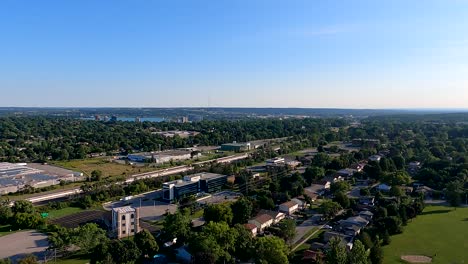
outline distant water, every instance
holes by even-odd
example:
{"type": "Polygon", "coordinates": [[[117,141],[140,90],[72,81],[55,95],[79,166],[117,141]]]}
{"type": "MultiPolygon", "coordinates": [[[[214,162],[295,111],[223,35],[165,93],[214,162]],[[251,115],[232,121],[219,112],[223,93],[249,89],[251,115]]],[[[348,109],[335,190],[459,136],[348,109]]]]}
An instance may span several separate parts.
{"type": "MultiPolygon", "coordinates": [[[[161,122],[166,120],[164,118],[156,117],[141,117],[140,120],[142,122],[148,121],[151,122],[161,122]]],[[[135,117],[117,117],[117,121],[135,122],[135,117]]],[[[93,117],[85,117],[79,119],[86,120],[95,120],[95,118],[93,117]]],[[[109,117],[108,122],[110,119],[109,117]]],[[[102,117],[101,120],[103,120],[102,117]]]]}

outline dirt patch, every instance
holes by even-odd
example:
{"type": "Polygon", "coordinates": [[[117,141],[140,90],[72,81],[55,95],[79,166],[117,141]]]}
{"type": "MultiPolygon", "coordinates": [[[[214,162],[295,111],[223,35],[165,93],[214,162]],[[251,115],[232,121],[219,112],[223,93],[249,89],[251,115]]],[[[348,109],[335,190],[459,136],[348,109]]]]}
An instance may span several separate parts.
{"type": "Polygon", "coordinates": [[[401,259],[409,263],[430,263],[432,262],[432,258],[427,256],[419,255],[403,255],[405,256],[401,256],[401,259]]]}

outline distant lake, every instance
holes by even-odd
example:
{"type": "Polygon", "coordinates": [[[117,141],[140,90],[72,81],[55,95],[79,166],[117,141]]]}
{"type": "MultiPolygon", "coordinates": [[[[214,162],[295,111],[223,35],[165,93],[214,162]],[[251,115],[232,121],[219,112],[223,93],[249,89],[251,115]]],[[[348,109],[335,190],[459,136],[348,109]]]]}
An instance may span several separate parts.
{"type": "MultiPolygon", "coordinates": [[[[149,121],[150,122],[161,122],[166,120],[164,118],[156,117],[142,117],[140,118],[141,122],[149,121]]],[[[117,121],[135,122],[135,117],[117,117],[117,121]]],[[[86,120],[95,120],[95,118],[93,117],[85,117],[79,119],[86,120]]],[[[110,120],[110,117],[107,119],[110,120]]],[[[102,116],[101,119],[103,118],[102,116]]]]}

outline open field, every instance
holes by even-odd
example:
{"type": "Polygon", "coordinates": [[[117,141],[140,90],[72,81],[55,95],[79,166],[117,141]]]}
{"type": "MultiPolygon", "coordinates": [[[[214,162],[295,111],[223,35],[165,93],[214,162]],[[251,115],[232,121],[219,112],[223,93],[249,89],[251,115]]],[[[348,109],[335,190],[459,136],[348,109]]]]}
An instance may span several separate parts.
{"type": "Polygon", "coordinates": [[[423,213],[406,226],[403,233],[395,236],[390,237],[392,240],[389,246],[384,246],[385,258],[384,263],[403,263],[400,259],[402,255],[423,255],[433,257],[433,263],[466,263],[468,260],[468,208],[458,208],[454,209],[450,207],[438,206],[427,206],[423,213]]]}
{"type": "Polygon", "coordinates": [[[62,209],[49,211],[48,219],[55,219],[70,215],[80,212],[84,211],[83,209],[76,207],[67,207],[62,209]]]}
{"type": "Polygon", "coordinates": [[[54,162],[54,165],[60,166],[65,168],[74,170],[82,172],[86,175],[91,175],[92,170],[99,170],[103,172],[103,177],[120,176],[126,176],[141,173],[147,172],[156,170],[154,169],[156,168],[140,167],[122,164],[117,163],[108,161],[107,158],[94,158],[90,159],[77,160],[65,161],[60,161],[54,162]]]}

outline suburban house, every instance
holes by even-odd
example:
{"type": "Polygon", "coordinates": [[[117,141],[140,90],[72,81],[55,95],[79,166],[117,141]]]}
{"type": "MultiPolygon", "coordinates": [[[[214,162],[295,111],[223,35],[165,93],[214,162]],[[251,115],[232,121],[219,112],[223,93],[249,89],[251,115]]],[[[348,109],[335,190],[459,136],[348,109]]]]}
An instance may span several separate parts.
{"type": "Polygon", "coordinates": [[[319,251],[309,250],[305,250],[303,254],[303,258],[302,259],[303,263],[316,263],[323,260],[325,258],[325,254],[323,252],[319,251]]]}
{"type": "Polygon", "coordinates": [[[359,199],[359,204],[369,206],[373,206],[375,201],[375,198],[372,196],[361,196],[359,199]]]}
{"type": "Polygon", "coordinates": [[[369,157],[370,162],[371,161],[374,161],[379,162],[381,160],[382,156],[378,155],[373,155],[369,157]]]}
{"type": "Polygon", "coordinates": [[[373,217],[374,214],[371,212],[367,210],[365,210],[360,212],[359,211],[359,216],[369,221],[371,221],[373,217]]]}
{"type": "Polygon", "coordinates": [[[367,226],[369,223],[370,222],[366,219],[360,216],[353,216],[353,217],[346,218],[348,219],[338,221],[339,225],[342,227],[355,225],[361,227],[361,228],[367,226]]]}
{"type": "Polygon", "coordinates": [[[253,236],[255,237],[257,235],[257,231],[258,229],[256,225],[255,224],[247,223],[248,224],[244,224],[245,229],[249,231],[252,235],[253,236]]]}
{"type": "Polygon", "coordinates": [[[321,189],[330,189],[331,185],[331,182],[328,180],[324,179],[320,181],[315,185],[320,185],[321,189]]]}
{"type": "Polygon", "coordinates": [[[352,177],[357,170],[352,169],[348,168],[346,169],[342,169],[336,172],[336,176],[340,176],[346,179],[348,179],[352,177]]]}
{"type": "Polygon", "coordinates": [[[324,180],[329,181],[327,182],[333,183],[337,182],[342,181],[345,179],[340,175],[334,174],[336,175],[328,176],[324,177],[324,180]]]}
{"type": "MultiPolygon", "coordinates": [[[[297,205],[298,203],[298,209],[301,210],[307,208],[308,204],[304,201],[303,196],[299,196],[301,197],[291,199],[291,201],[296,203],[297,205]]],[[[312,201],[314,201],[314,200],[311,196],[312,201]]]]}
{"type": "Polygon", "coordinates": [[[275,224],[279,222],[284,219],[286,215],[283,213],[278,211],[264,210],[260,210],[259,214],[265,214],[270,216],[273,220],[273,224],[275,224]]]}
{"type": "Polygon", "coordinates": [[[351,236],[335,232],[325,232],[324,235],[324,242],[327,243],[325,247],[326,249],[329,248],[329,243],[332,238],[338,238],[340,239],[342,244],[345,246],[347,250],[351,250],[353,246],[353,236],[351,236]]]}
{"type": "Polygon", "coordinates": [[[299,205],[295,202],[293,201],[289,201],[284,203],[283,203],[279,205],[279,211],[288,215],[290,215],[292,214],[299,209],[299,205]]]}
{"type": "Polygon", "coordinates": [[[256,217],[248,221],[249,224],[252,224],[256,226],[257,228],[257,232],[263,232],[264,229],[272,225],[273,223],[273,219],[270,215],[266,214],[261,214],[256,217]]]}
{"type": "Polygon", "coordinates": [[[364,163],[355,163],[351,165],[350,166],[349,168],[358,172],[361,172],[364,168],[366,164],[364,163]]]}
{"type": "Polygon", "coordinates": [[[384,192],[389,192],[391,188],[392,187],[388,185],[383,183],[384,184],[380,184],[375,188],[379,191],[384,192]]]}

